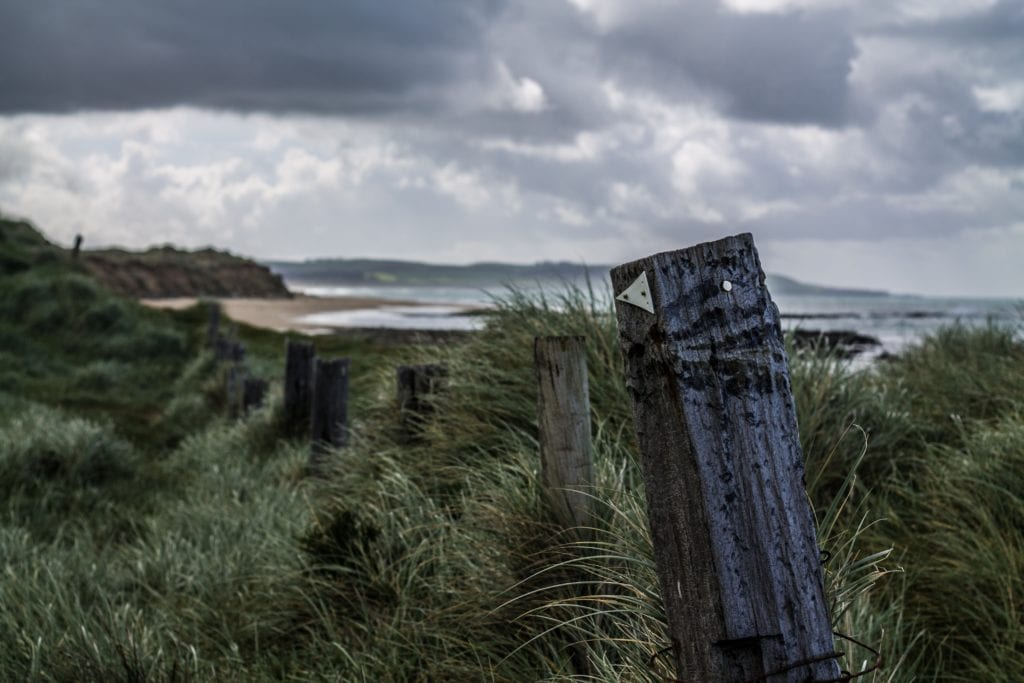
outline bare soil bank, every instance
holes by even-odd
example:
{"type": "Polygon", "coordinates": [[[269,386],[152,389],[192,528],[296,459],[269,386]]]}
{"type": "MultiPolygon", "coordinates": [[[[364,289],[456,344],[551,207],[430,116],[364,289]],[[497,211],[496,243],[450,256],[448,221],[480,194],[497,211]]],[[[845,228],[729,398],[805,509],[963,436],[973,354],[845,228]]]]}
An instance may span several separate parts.
{"type": "Polygon", "coordinates": [[[291,296],[281,277],[266,267],[250,260],[217,250],[184,251],[169,247],[161,247],[142,252],[132,252],[120,250],[87,251],[82,253],[82,261],[96,279],[118,294],[137,298],[206,297],[264,297],[287,298],[291,296]]]}

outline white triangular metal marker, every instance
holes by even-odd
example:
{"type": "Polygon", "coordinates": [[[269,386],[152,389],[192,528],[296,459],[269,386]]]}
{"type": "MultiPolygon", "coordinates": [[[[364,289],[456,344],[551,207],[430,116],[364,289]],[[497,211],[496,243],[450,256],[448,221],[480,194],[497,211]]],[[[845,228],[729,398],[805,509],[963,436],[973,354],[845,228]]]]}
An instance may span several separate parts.
{"type": "Polygon", "coordinates": [[[644,270],[625,291],[616,296],[617,300],[639,307],[653,314],[654,309],[647,277],[644,270]]]}

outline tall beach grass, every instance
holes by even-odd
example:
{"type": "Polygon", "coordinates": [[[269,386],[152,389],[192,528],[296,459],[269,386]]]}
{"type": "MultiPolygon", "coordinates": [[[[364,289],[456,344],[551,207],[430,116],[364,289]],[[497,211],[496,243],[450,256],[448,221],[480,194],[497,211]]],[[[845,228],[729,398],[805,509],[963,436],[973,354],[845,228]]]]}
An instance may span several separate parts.
{"type": "MultiPolygon", "coordinates": [[[[306,443],[285,436],[279,426],[279,385],[264,408],[236,423],[222,416],[217,365],[201,349],[203,311],[172,315],[141,311],[75,276],[26,271],[2,286],[48,293],[5,299],[1,370],[11,381],[0,395],[0,657],[0,679],[72,681],[269,680],[421,681],[662,680],[678,675],[659,654],[667,645],[637,454],[613,318],[602,298],[570,287],[558,301],[513,291],[498,302],[483,331],[463,344],[382,350],[318,340],[330,353],[350,353],[360,375],[352,446],[332,453],[328,477],[305,477],[306,443]],[[539,486],[533,337],[573,333],[587,337],[598,514],[586,532],[559,529],[539,486]],[[412,444],[396,431],[395,365],[436,361],[449,366],[449,380],[412,444]],[[142,346],[138,354],[118,352],[118,335],[142,346]],[[46,348],[50,365],[23,363],[46,348]],[[76,331],[67,337],[53,336],[50,324],[76,331]]],[[[941,331],[895,359],[856,372],[838,359],[791,351],[791,366],[810,494],[825,555],[825,581],[836,630],[881,650],[885,662],[872,681],[1006,681],[1024,678],[1024,501],[1024,349],[1013,329],[955,327],[941,331]]],[[[281,336],[243,329],[259,368],[280,372],[281,336]]],[[[861,646],[841,643],[844,669],[859,671],[875,657],[861,646]]]]}

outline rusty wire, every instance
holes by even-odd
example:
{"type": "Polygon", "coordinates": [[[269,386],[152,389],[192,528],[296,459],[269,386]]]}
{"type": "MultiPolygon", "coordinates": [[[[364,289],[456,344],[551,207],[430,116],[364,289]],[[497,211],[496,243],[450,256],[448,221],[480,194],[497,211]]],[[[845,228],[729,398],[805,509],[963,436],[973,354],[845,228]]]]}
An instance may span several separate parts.
{"type": "MultiPolygon", "coordinates": [[[[857,673],[841,669],[839,677],[826,679],[807,679],[806,683],[845,683],[873,672],[881,668],[883,661],[880,651],[851,636],[834,631],[834,636],[855,644],[869,651],[875,655],[875,661],[871,666],[857,673]]],[[[771,678],[805,666],[845,656],[845,651],[836,651],[831,653],[804,658],[773,671],[749,680],[743,683],[763,683],[771,678]]],[[[658,659],[672,648],[671,645],[653,653],[648,660],[648,666],[653,670],[658,659]]],[[[682,679],[670,677],[665,677],[665,683],[689,683],[682,679]]]]}

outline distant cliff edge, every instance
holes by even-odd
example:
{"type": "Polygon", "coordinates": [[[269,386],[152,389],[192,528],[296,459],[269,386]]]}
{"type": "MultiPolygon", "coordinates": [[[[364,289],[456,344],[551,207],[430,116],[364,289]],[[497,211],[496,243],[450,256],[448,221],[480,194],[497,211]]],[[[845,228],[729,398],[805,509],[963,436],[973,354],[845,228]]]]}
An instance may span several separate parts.
{"type": "Polygon", "coordinates": [[[291,298],[291,294],[280,277],[267,267],[247,259],[214,249],[190,251],[164,246],[141,252],[134,252],[117,249],[90,251],[82,251],[81,258],[83,263],[96,279],[112,290],[122,295],[143,298],[198,297],[228,297],[291,298]]]}

